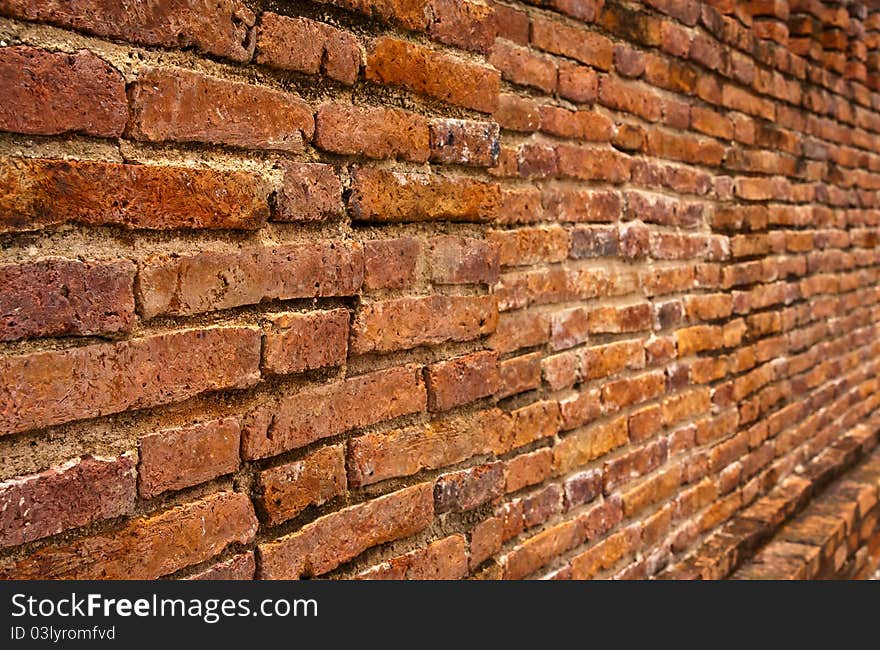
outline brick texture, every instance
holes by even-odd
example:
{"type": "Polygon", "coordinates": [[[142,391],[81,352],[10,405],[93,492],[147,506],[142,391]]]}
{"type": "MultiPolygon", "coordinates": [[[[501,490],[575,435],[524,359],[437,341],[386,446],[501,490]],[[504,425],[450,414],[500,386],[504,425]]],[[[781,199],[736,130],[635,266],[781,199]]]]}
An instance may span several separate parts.
{"type": "Polygon", "coordinates": [[[880,566],[875,446],[880,436],[880,10],[871,3],[826,1],[342,0],[261,3],[242,0],[0,0],[5,28],[0,57],[0,578],[437,579],[864,578],[880,566]]]}

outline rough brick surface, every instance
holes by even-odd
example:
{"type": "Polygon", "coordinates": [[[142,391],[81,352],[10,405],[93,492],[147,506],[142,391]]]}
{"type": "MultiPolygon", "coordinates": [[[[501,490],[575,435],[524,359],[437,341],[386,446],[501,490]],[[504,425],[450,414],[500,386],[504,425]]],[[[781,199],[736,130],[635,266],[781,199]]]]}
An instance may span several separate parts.
{"type": "Polygon", "coordinates": [[[40,473],[26,476],[0,483],[0,547],[9,547],[45,537],[99,520],[125,515],[132,510],[135,496],[135,480],[134,461],[129,455],[116,458],[78,458],[40,473]]]}
{"type": "Polygon", "coordinates": [[[251,503],[244,494],[221,492],[201,500],[187,503],[151,516],[135,519],[118,530],[78,540],[67,545],[45,548],[19,558],[6,558],[0,562],[0,574],[6,579],[154,579],[211,558],[231,543],[246,543],[252,540],[257,528],[257,522],[251,503]]]}
{"type": "Polygon", "coordinates": [[[132,111],[128,132],[132,138],[150,141],[207,142],[256,149],[302,150],[303,139],[310,140],[314,132],[314,121],[311,110],[305,103],[292,95],[239,82],[232,82],[187,71],[154,69],[142,73],[130,92],[132,111]]]}
{"type": "Polygon", "coordinates": [[[880,567],[876,445],[880,431],[880,216],[880,10],[870,3],[698,0],[626,3],[597,0],[319,0],[289,3],[230,0],[0,0],[5,41],[0,46],[0,473],[0,577],[439,579],[862,578],[880,567]]]}
{"type": "Polygon", "coordinates": [[[139,441],[139,493],[147,499],[166,491],[182,489],[235,471],[239,466],[240,425],[236,418],[224,418],[194,425],[171,429],[146,435],[139,441]]]}
{"type": "Polygon", "coordinates": [[[259,178],[246,172],[221,172],[205,169],[148,165],[127,165],[102,162],[4,158],[0,160],[0,182],[4,190],[0,197],[0,231],[31,230],[66,223],[79,223],[91,225],[119,225],[131,228],[155,229],[198,228],[237,228],[256,229],[268,218],[267,188],[259,178]]]}
{"type": "Polygon", "coordinates": [[[124,81],[120,73],[89,51],[82,50],[72,54],[55,53],[31,47],[7,47],[0,49],[0,84],[5,90],[4,104],[0,108],[0,130],[41,135],[48,135],[75,132],[101,137],[121,136],[127,117],[127,106],[124,81]]]}
{"type": "Polygon", "coordinates": [[[0,266],[0,340],[12,340],[39,336],[88,335],[126,331],[133,325],[135,317],[133,286],[135,267],[129,260],[112,260],[104,262],[86,262],[64,259],[48,259],[35,262],[0,266]]]}
{"type": "Polygon", "coordinates": [[[0,375],[4,388],[0,398],[0,410],[4,422],[0,434],[6,434],[70,421],[183,400],[205,391],[250,386],[259,379],[260,334],[254,329],[225,327],[200,330],[188,330],[117,343],[98,344],[63,350],[40,352],[2,358],[0,362],[0,375]]]}
{"type": "Polygon", "coordinates": [[[430,484],[420,484],[326,516],[279,540],[260,545],[261,571],[260,577],[266,579],[290,579],[320,575],[353,558],[372,546],[412,535],[428,526],[433,516],[433,496],[430,484]]]}

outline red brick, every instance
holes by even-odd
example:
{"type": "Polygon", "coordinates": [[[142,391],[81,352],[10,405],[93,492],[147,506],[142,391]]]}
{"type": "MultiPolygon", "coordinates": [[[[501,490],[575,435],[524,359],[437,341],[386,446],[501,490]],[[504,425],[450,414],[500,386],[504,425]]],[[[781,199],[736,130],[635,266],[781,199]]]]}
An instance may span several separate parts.
{"type": "Polygon", "coordinates": [[[0,341],[8,341],[37,336],[50,336],[103,334],[130,330],[135,321],[133,287],[135,267],[129,260],[85,261],[51,258],[33,262],[0,265],[0,341]]]}
{"type": "Polygon", "coordinates": [[[496,34],[496,24],[493,8],[481,3],[467,0],[430,0],[428,12],[431,17],[427,29],[430,36],[440,42],[483,53],[488,52],[495,40],[496,34]]]}
{"type": "Polygon", "coordinates": [[[500,550],[503,543],[522,531],[522,507],[521,502],[513,502],[508,504],[495,515],[475,526],[471,534],[470,549],[471,553],[470,562],[472,568],[477,566],[500,550]]]}
{"type": "Polygon", "coordinates": [[[617,184],[629,180],[631,173],[631,160],[627,157],[612,149],[591,148],[568,145],[561,145],[556,148],[560,174],[564,176],[582,180],[601,180],[617,184]]]}
{"type": "Polygon", "coordinates": [[[600,468],[580,472],[569,477],[565,482],[564,488],[566,509],[571,509],[583,504],[591,502],[602,493],[602,470],[600,468]]]}
{"type": "Polygon", "coordinates": [[[254,551],[249,551],[246,553],[240,553],[222,562],[218,562],[204,570],[190,575],[182,580],[253,580],[257,569],[257,562],[254,558],[254,551]]]}
{"type": "Polygon", "coordinates": [[[260,495],[256,502],[269,525],[279,524],[294,517],[311,505],[321,505],[333,498],[344,494],[346,487],[346,480],[344,447],[339,444],[318,449],[299,460],[287,463],[260,472],[258,476],[260,495]]]}
{"type": "Polygon", "coordinates": [[[166,491],[183,489],[235,471],[239,466],[240,427],[237,418],[224,418],[197,424],[165,430],[142,437],[139,444],[139,494],[145,498],[151,498],[166,491]]]}
{"type": "Polygon", "coordinates": [[[645,355],[641,339],[633,341],[622,341],[586,348],[580,351],[582,372],[585,379],[597,379],[607,377],[627,369],[640,369],[645,367],[645,355]]]}
{"type": "Polygon", "coordinates": [[[500,94],[498,108],[493,117],[502,128],[525,132],[536,131],[540,125],[540,119],[539,106],[534,100],[513,94],[500,94]]]}
{"type": "Polygon", "coordinates": [[[501,353],[510,352],[520,349],[544,344],[549,340],[550,332],[550,325],[546,315],[524,311],[520,311],[515,313],[506,313],[500,315],[495,333],[488,339],[487,346],[501,353]]]}
{"type": "Polygon", "coordinates": [[[614,67],[618,74],[622,76],[635,78],[641,76],[645,70],[645,57],[643,53],[638,50],[626,45],[615,45],[613,57],[614,59],[614,67]]]}
{"type": "Polygon", "coordinates": [[[304,141],[310,141],[314,132],[314,120],[311,108],[296,96],[267,88],[218,78],[180,69],[163,69],[153,68],[141,73],[129,90],[131,114],[126,134],[135,139],[156,142],[202,142],[228,145],[252,149],[276,149],[286,151],[302,151],[304,141]]]}
{"type": "Polygon", "coordinates": [[[531,41],[534,46],[548,52],[572,58],[583,63],[604,70],[611,69],[613,56],[613,45],[609,39],[595,32],[574,28],[557,21],[535,17],[532,21],[531,41]]]}
{"type": "Polygon", "coordinates": [[[582,66],[569,61],[559,61],[558,92],[561,96],[572,101],[582,103],[592,103],[596,100],[598,93],[598,75],[594,69],[586,66],[582,66]]]}
{"type": "Polygon", "coordinates": [[[499,210],[501,195],[499,185],[462,177],[416,173],[399,173],[378,169],[358,168],[353,172],[352,193],[349,203],[356,220],[384,222],[437,220],[468,221],[484,221],[494,219],[499,210]]]}
{"type": "Polygon", "coordinates": [[[307,388],[255,408],[243,421],[242,457],[249,460],[272,456],[354,428],[366,426],[403,415],[424,410],[426,403],[426,394],[419,367],[405,366],[370,373],[315,387],[307,388]]]}
{"type": "Polygon", "coordinates": [[[213,327],[206,329],[186,330],[116,343],[95,344],[74,348],[8,356],[0,360],[0,381],[6,388],[0,397],[1,435],[129,410],[181,401],[207,391],[251,386],[259,380],[259,333],[254,329],[239,327],[213,327]]]}
{"type": "Polygon", "coordinates": [[[592,389],[579,392],[572,392],[559,399],[560,419],[560,430],[567,431],[590,423],[598,418],[602,413],[600,389],[592,389]]]}
{"type": "Polygon", "coordinates": [[[206,169],[97,162],[16,158],[0,158],[0,185],[6,190],[0,196],[0,231],[21,231],[68,223],[92,225],[116,225],[132,228],[154,229],[217,228],[258,229],[268,218],[268,187],[254,174],[243,172],[223,172],[206,169]]]}
{"type": "Polygon", "coordinates": [[[546,400],[533,403],[510,412],[510,425],[504,432],[504,436],[494,451],[499,454],[530,444],[541,439],[553,437],[559,431],[559,406],[557,402],[546,400]]]}
{"type": "Polygon", "coordinates": [[[340,103],[329,103],[320,107],[317,113],[315,143],[317,147],[338,154],[365,156],[372,158],[398,158],[415,162],[425,162],[429,157],[429,123],[425,118],[417,114],[393,108],[363,107],[340,103]]]}
{"type": "Polygon", "coordinates": [[[548,57],[537,54],[527,48],[517,46],[502,40],[495,42],[489,62],[500,71],[503,79],[516,84],[534,87],[546,93],[551,94],[555,91],[557,82],[557,68],[555,62],[548,57]]]}
{"type": "Polygon", "coordinates": [[[541,381],[541,375],[540,352],[504,360],[500,364],[500,385],[498,397],[502,398],[530,390],[539,388],[541,381]]]}
{"type": "Polygon", "coordinates": [[[80,50],[73,54],[57,53],[31,47],[0,47],[0,84],[4,89],[4,101],[0,109],[0,130],[39,135],[50,135],[74,132],[101,137],[112,137],[121,135],[127,119],[127,103],[124,80],[121,74],[88,50],[80,50]]]}
{"type": "Polygon", "coordinates": [[[497,38],[503,38],[522,45],[528,45],[530,20],[526,12],[513,7],[495,2],[491,2],[490,5],[494,12],[497,26],[497,38]]]}
{"type": "Polygon", "coordinates": [[[562,438],[554,447],[554,467],[556,474],[565,474],[627,443],[628,439],[626,416],[621,416],[610,421],[598,423],[586,428],[576,430],[562,438]]]}
{"type": "Polygon", "coordinates": [[[504,561],[504,579],[521,579],[536,571],[559,555],[579,544],[581,540],[581,528],[576,521],[565,521],[549,528],[528,539],[505,556],[504,561]]]}
{"type": "Polygon", "coordinates": [[[469,355],[439,362],[426,367],[425,377],[428,394],[428,407],[430,411],[442,411],[457,407],[494,394],[500,387],[500,378],[497,352],[478,352],[469,355]]]}
{"type": "Polygon", "coordinates": [[[114,458],[88,457],[77,458],[39,473],[14,478],[0,483],[0,548],[18,545],[101,520],[129,514],[134,507],[136,474],[132,457],[128,454],[114,458]]]}
{"type": "Polygon", "coordinates": [[[566,222],[607,222],[619,219],[623,208],[623,204],[620,195],[615,192],[599,190],[550,190],[544,193],[544,207],[556,220],[566,222]]]}
{"type": "Polygon", "coordinates": [[[431,483],[423,483],[324,516],[296,531],[277,540],[258,545],[261,579],[296,579],[324,574],[374,546],[412,535],[428,527],[433,519],[433,496],[431,483]]]}
{"type": "Polygon", "coordinates": [[[599,102],[610,108],[634,114],[648,121],[658,121],[662,115],[663,102],[657,98],[656,94],[647,87],[643,87],[628,82],[620,81],[612,77],[602,77],[599,82],[599,102]]]}
{"type": "Polygon", "coordinates": [[[330,311],[310,312],[305,314],[287,313],[270,316],[271,329],[266,333],[263,344],[263,371],[275,374],[286,374],[330,366],[344,365],[347,355],[347,345],[349,325],[349,313],[347,309],[335,309],[330,311]]]}
{"type": "Polygon", "coordinates": [[[322,73],[346,84],[353,84],[357,79],[361,62],[361,55],[358,41],[355,36],[328,25],[305,18],[281,16],[270,12],[262,13],[260,24],[257,32],[255,62],[272,67],[311,74],[322,73]]]}
{"type": "Polygon", "coordinates": [[[400,239],[364,241],[364,288],[368,290],[377,289],[391,289],[411,286],[416,280],[417,267],[420,251],[420,241],[412,237],[405,237],[400,239]]]}
{"type": "Polygon", "coordinates": [[[630,378],[626,378],[604,384],[602,392],[602,399],[606,409],[610,412],[652,399],[663,393],[665,386],[665,380],[662,372],[657,371],[643,374],[630,378]]]}
{"type": "Polygon", "coordinates": [[[557,485],[549,485],[523,498],[523,521],[526,528],[530,528],[544,523],[553,516],[562,511],[563,505],[563,492],[561,487],[557,485]]]}
{"type": "Polygon", "coordinates": [[[435,513],[440,514],[451,512],[461,512],[473,509],[489,501],[502,495],[504,491],[504,462],[495,462],[441,475],[437,480],[434,487],[435,507],[435,513]]]}
{"type": "Polygon", "coordinates": [[[505,493],[515,492],[525,487],[542,483],[551,476],[553,454],[549,448],[543,448],[531,453],[519,455],[507,462],[505,470],[505,493]]]}
{"type": "Polygon", "coordinates": [[[571,111],[564,108],[548,105],[541,105],[540,110],[541,122],[540,127],[541,131],[565,138],[573,138],[588,141],[608,141],[612,138],[613,126],[612,121],[603,115],[590,111],[571,111]]]}
{"type": "Polygon", "coordinates": [[[491,230],[487,232],[487,239],[498,247],[501,267],[529,265],[545,262],[555,262],[564,260],[568,256],[569,236],[566,230],[558,226],[545,227],[521,228],[514,230],[491,230]]]}
{"type": "Polygon", "coordinates": [[[207,53],[243,62],[250,59],[253,49],[252,29],[255,22],[255,14],[240,0],[222,0],[210,3],[198,0],[137,0],[125,5],[109,0],[46,0],[36,3],[29,0],[4,0],[3,13],[10,16],[66,27],[103,37],[117,38],[138,44],[175,48],[193,47],[207,53]]]}
{"type": "Polygon", "coordinates": [[[498,446],[508,424],[504,414],[496,408],[476,413],[433,421],[425,425],[418,425],[383,433],[369,433],[352,439],[349,444],[348,470],[350,484],[354,486],[368,485],[390,478],[413,475],[424,469],[435,469],[461,462],[479,454],[491,453],[498,446]]]}
{"type": "Polygon", "coordinates": [[[429,239],[431,276],[432,281],[437,284],[469,284],[474,283],[491,284],[497,281],[499,274],[499,253],[492,241],[486,242],[476,239],[451,236],[442,236],[429,239]]]}
{"type": "Polygon", "coordinates": [[[491,113],[497,108],[500,74],[492,68],[472,63],[445,53],[408,42],[388,37],[381,37],[372,43],[367,56],[366,79],[377,83],[402,86],[416,93],[482,112],[491,113]]]}
{"type": "Polygon", "coordinates": [[[292,163],[286,162],[281,164],[284,174],[282,183],[275,193],[275,209],[272,219],[280,221],[316,221],[339,216],[342,211],[342,187],[339,177],[331,165],[312,163],[292,163]]]}
{"type": "Polygon", "coordinates": [[[151,515],[132,520],[119,529],[70,542],[59,546],[50,546],[21,557],[10,557],[0,560],[0,575],[4,579],[68,579],[153,580],[214,557],[230,544],[252,542],[257,529],[257,520],[247,495],[230,492],[222,492],[151,515]]]}
{"type": "Polygon", "coordinates": [[[137,291],[144,317],[148,319],[161,314],[184,315],[229,308],[271,300],[356,294],[363,281],[363,252],[360,245],[329,241],[270,247],[255,246],[245,247],[234,253],[211,251],[175,256],[160,254],[145,259],[138,276],[137,291]]]}
{"type": "Polygon", "coordinates": [[[254,554],[251,550],[232,557],[228,560],[217,563],[203,571],[187,576],[184,580],[222,580],[226,581],[239,580],[253,580],[256,570],[256,564],[254,554]]]}
{"type": "Polygon", "coordinates": [[[469,340],[494,332],[498,321],[497,308],[494,296],[428,296],[417,298],[403,298],[362,305],[352,327],[351,351],[356,354],[407,349],[453,341],[469,340]]]}
{"type": "Polygon", "coordinates": [[[500,150],[498,123],[449,119],[433,120],[430,125],[430,161],[445,164],[459,164],[483,167],[492,167],[497,161],[500,150]]]}
{"type": "Polygon", "coordinates": [[[466,539],[461,535],[458,534],[430,543],[426,548],[413,551],[361,572],[355,578],[361,580],[454,580],[464,578],[468,572],[468,560],[466,539]]]}

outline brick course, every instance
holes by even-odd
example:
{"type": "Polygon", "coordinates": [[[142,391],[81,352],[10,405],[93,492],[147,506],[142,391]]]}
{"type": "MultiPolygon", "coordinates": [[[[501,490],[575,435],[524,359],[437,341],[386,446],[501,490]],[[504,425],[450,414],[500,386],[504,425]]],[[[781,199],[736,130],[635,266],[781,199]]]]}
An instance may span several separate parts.
{"type": "Polygon", "coordinates": [[[345,579],[864,577],[877,567],[876,454],[880,401],[880,253],[879,10],[868,3],[548,0],[321,0],[265,6],[245,0],[0,1],[6,32],[0,54],[0,503],[0,578],[34,578],[345,579]]]}

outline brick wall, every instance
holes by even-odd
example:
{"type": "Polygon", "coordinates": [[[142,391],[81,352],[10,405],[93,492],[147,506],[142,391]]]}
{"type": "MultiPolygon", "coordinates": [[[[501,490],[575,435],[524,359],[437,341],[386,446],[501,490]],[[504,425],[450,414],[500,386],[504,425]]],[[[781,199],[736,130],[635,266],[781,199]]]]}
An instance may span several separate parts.
{"type": "Polygon", "coordinates": [[[875,444],[880,423],[880,248],[880,10],[862,2],[694,0],[480,2],[476,0],[131,0],[0,0],[0,578],[333,578],[724,577],[744,560],[742,539],[766,537],[875,444]]]}

